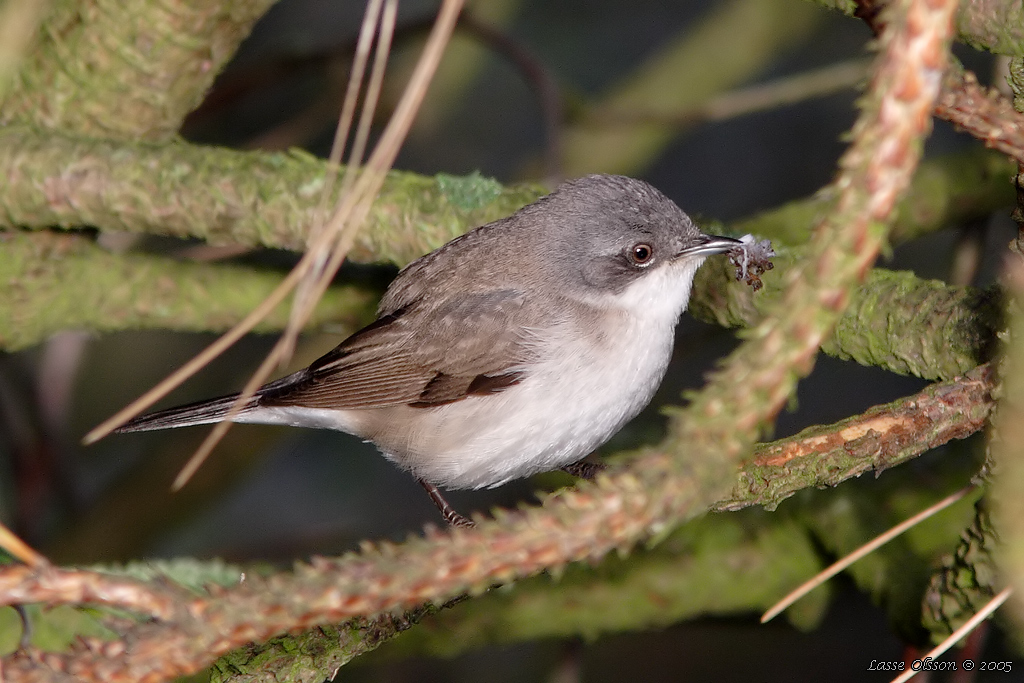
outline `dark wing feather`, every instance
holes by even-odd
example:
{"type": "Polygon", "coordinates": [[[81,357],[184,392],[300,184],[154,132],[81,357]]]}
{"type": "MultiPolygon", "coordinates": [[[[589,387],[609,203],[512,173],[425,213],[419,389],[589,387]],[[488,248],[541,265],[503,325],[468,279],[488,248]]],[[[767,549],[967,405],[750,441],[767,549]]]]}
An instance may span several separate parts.
{"type": "Polygon", "coordinates": [[[451,403],[473,395],[485,395],[499,392],[522,381],[525,374],[521,371],[510,371],[499,374],[453,375],[438,373],[427,383],[417,400],[409,404],[413,407],[427,407],[451,403]]]}
{"type": "Polygon", "coordinates": [[[523,318],[524,295],[519,290],[505,289],[446,298],[431,296],[436,304],[429,306],[420,301],[410,303],[382,317],[353,335],[319,359],[287,385],[267,388],[260,392],[260,404],[267,406],[301,406],[314,408],[353,409],[406,405],[424,407],[454,402],[470,396],[493,393],[518,383],[525,377],[521,367],[531,358],[530,350],[519,332],[527,322],[523,318]]]}

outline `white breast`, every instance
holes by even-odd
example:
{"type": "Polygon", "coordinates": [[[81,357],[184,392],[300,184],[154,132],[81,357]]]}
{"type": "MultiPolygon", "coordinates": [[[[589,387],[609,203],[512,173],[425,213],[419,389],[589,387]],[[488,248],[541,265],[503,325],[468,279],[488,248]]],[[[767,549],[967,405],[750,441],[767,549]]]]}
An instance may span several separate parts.
{"type": "Polygon", "coordinates": [[[698,261],[659,269],[646,274],[620,295],[593,302],[608,311],[599,332],[563,324],[548,334],[547,350],[522,383],[497,394],[471,398],[434,409],[404,409],[401,417],[420,421],[418,427],[405,434],[405,448],[389,448],[383,444],[386,455],[424,479],[449,488],[473,488],[490,487],[539,472],[552,470],[578,461],[604,443],[649,403],[663,378],[671,356],[676,323],[687,301],[698,261]]]}

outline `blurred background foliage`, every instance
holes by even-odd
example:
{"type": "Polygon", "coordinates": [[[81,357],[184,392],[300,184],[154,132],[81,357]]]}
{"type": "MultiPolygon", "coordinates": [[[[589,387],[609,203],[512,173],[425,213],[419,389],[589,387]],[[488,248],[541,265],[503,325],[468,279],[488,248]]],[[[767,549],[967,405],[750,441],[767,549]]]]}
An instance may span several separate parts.
{"type": "MultiPolygon", "coordinates": [[[[542,182],[593,172],[627,173],[649,180],[701,221],[734,221],[812,194],[831,180],[870,54],[871,32],[862,22],[802,0],[612,1],[498,0],[470,4],[396,168],[427,175],[480,173],[503,182],[542,182]]],[[[554,611],[541,576],[443,612],[342,671],[340,681],[525,681],[722,680],[865,680],[871,659],[899,660],[904,644],[925,644],[919,610],[927,581],[975,515],[968,499],[859,564],[788,612],[789,622],[759,626],[755,614],[827,562],[971,480],[983,456],[984,442],[977,436],[939,449],[907,465],[823,491],[804,491],[772,512],[717,513],[686,526],[657,548],[566,572],[554,611]],[[632,571],[644,573],[641,594],[615,590],[632,571]],[[575,616],[560,627],[562,610],[575,616]]],[[[195,430],[113,437],[85,449],[80,435],[187,360],[213,337],[139,329],[99,335],[67,330],[29,349],[0,356],[0,517],[56,563],[85,564],[181,557],[286,566],[294,558],[343,553],[365,538],[403,539],[437,514],[416,483],[354,438],[333,433],[238,425],[183,492],[171,494],[169,483],[205,433],[195,430]]],[[[328,151],[363,5],[319,0],[281,0],[263,17],[180,132],[188,142],[280,151],[298,146],[322,157],[328,151]]],[[[1001,251],[1015,232],[1008,211],[1012,198],[1008,177],[1003,210],[898,245],[882,265],[957,284],[989,285],[995,280],[1001,251]]],[[[926,381],[823,356],[775,427],[775,438],[836,420],[923,389],[926,381]]],[[[661,407],[673,403],[736,344],[733,332],[686,318],[679,328],[674,363],[652,407],[601,450],[606,454],[661,438],[661,407]]],[[[370,305],[396,271],[392,265],[352,265],[338,279],[362,293],[361,305],[323,320],[305,337],[290,367],[303,367],[367,319],[370,305]]],[[[103,233],[100,244],[117,254],[126,247],[280,273],[295,260],[289,252],[210,247],[197,242],[103,233]]],[[[171,396],[168,405],[238,389],[272,341],[253,334],[171,396]]],[[[403,2],[380,120],[385,121],[415,60],[437,6],[425,0],[403,2]]],[[[529,502],[535,489],[563,486],[572,480],[554,473],[484,492],[454,492],[450,499],[462,512],[529,502]]],[[[979,143],[939,120],[925,150],[929,159],[973,151],[979,143]]],[[[980,77],[998,82],[1000,63],[992,55],[957,44],[955,54],[980,77]]],[[[989,658],[1006,657],[998,629],[985,642],[989,658]]],[[[0,629],[14,633],[13,611],[0,609],[0,629]]]]}

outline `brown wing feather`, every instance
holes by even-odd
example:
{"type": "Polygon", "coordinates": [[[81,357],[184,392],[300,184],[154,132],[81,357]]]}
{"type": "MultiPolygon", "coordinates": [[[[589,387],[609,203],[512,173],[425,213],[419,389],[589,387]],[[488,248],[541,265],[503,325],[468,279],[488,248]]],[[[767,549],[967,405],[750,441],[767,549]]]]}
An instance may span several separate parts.
{"type": "Polygon", "coordinates": [[[474,375],[450,375],[443,373],[436,374],[426,385],[417,400],[408,405],[414,407],[427,407],[451,403],[473,395],[486,395],[499,392],[522,381],[524,373],[520,371],[511,371],[502,374],[492,375],[482,374],[474,375]]]}
{"type": "Polygon", "coordinates": [[[414,302],[380,318],[313,363],[308,370],[295,376],[295,381],[261,393],[260,405],[342,409],[372,408],[401,405],[424,407],[454,402],[470,396],[496,392],[520,382],[524,377],[521,367],[531,355],[521,336],[512,331],[521,329],[524,296],[520,291],[508,289],[445,299],[430,307],[414,302]]]}

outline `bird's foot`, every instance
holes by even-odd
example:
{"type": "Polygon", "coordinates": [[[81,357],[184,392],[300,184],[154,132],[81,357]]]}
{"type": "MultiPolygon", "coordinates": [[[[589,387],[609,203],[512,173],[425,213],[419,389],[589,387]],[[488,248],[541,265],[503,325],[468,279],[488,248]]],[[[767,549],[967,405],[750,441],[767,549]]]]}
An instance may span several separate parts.
{"type": "Polygon", "coordinates": [[[416,480],[423,486],[447,523],[453,527],[474,527],[475,523],[470,519],[458,513],[447,501],[440,492],[437,487],[422,479],[416,480]]]}
{"type": "Polygon", "coordinates": [[[606,469],[606,465],[602,463],[596,463],[582,460],[560,468],[565,472],[573,476],[588,480],[594,479],[599,472],[606,469]]]}

